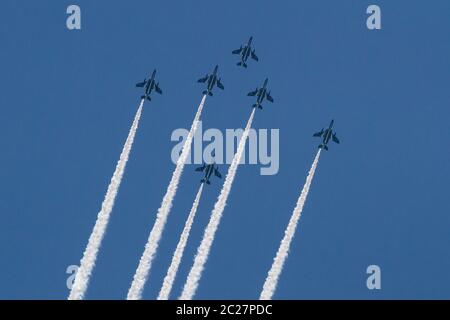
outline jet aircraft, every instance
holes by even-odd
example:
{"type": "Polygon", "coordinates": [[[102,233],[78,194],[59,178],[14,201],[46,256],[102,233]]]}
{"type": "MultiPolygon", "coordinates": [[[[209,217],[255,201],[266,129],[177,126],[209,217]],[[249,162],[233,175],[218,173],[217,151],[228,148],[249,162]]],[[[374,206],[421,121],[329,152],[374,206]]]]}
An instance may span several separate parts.
{"type": "Polygon", "coordinates": [[[216,65],[212,74],[208,74],[198,80],[199,83],[205,83],[207,84],[207,88],[203,92],[204,95],[208,94],[209,96],[213,95],[212,91],[215,86],[216,86],[223,90],[224,88],[223,84],[221,83],[221,79],[217,77],[219,76],[217,74],[218,69],[218,65],[216,65]]]}
{"type": "Polygon", "coordinates": [[[136,87],[144,87],[144,95],[141,96],[142,99],[147,99],[151,102],[150,94],[154,89],[157,93],[162,94],[162,91],[159,86],[159,82],[158,84],[155,79],[156,73],[156,69],[155,69],[152,74],[149,80],[145,79],[144,80],[144,81],[140,83],[136,84],[136,87]]]}
{"type": "Polygon", "coordinates": [[[319,146],[319,148],[323,149],[328,150],[328,142],[331,140],[339,145],[340,141],[336,136],[336,132],[334,132],[332,128],[333,128],[334,121],[333,119],[330,123],[329,127],[327,129],[323,129],[319,132],[316,133],[312,136],[317,137],[322,137],[322,142],[319,146]]]}
{"type": "Polygon", "coordinates": [[[241,44],[240,48],[232,51],[232,54],[240,54],[242,60],[238,62],[237,65],[240,66],[247,68],[247,61],[249,57],[257,61],[259,60],[256,54],[254,48],[252,51],[252,43],[253,37],[250,37],[247,43],[243,47],[241,44]]]}
{"type": "Polygon", "coordinates": [[[220,178],[222,177],[219,171],[218,170],[218,166],[217,166],[214,161],[213,163],[209,164],[204,163],[201,167],[196,168],[195,171],[202,172],[206,173],[205,174],[204,177],[201,181],[201,183],[207,183],[209,186],[210,182],[210,178],[214,172],[214,174],[216,177],[220,178]]]}
{"type": "Polygon", "coordinates": [[[271,95],[270,96],[270,91],[267,91],[267,87],[268,79],[266,78],[262,87],[261,88],[257,88],[253,91],[248,93],[248,96],[256,96],[257,98],[256,102],[257,103],[253,104],[253,108],[257,108],[262,109],[262,101],[267,100],[273,103],[274,101],[271,95]]]}

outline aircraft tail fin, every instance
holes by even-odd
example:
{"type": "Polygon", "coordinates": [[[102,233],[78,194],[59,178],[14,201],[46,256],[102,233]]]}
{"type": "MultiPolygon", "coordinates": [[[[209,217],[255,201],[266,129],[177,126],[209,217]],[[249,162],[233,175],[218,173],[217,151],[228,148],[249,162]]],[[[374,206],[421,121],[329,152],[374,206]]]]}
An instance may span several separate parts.
{"type": "Polygon", "coordinates": [[[210,90],[208,93],[209,96],[213,96],[213,94],[210,90]]]}
{"type": "Polygon", "coordinates": [[[151,100],[150,96],[147,96],[147,100],[150,101],[151,101],[151,100]]]}
{"type": "Polygon", "coordinates": [[[202,92],[204,96],[205,95],[209,93],[207,92],[209,91],[205,90],[202,92]]]}
{"type": "Polygon", "coordinates": [[[243,67],[247,68],[247,64],[245,62],[241,65],[243,65],[243,67]]]}
{"type": "Polygon", "coordinates": [[[328,146],[326,145],[321,144],[320,146],[319,144],[319,148],[324,149],[327,151],[328,151],[328,146]]]}
{"type": "Polygon", "coordinates": [[[237,63],[237,66],[242,66],[242,62],[241,61],[237,63]]]}

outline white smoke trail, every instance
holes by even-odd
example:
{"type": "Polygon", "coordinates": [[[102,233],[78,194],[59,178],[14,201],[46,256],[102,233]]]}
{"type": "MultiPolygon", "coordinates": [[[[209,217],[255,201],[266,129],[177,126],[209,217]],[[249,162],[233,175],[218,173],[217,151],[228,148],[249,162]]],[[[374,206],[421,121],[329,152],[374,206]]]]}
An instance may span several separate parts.
{"type": "Polygon", "coordinates": [[[105,234],[108,223],[121,182],[123,175],[129,156],[142,112],[143,105],[145,100],[142,99],[136,114],[115,170],[109,185],[100,211],[98,214],[96,222],[83,255],[83,257],[80,262],[80,266],[78,270],[68,300],[79,300],[83,299],[87,289],[92,272],[96,262],[98,252],[105,234]]]}
{"type": "Polygon", "coordinates": [[[301,215],[303,207],[306,201],[310,187],[319,159],[321,153],[321,149],[319,149],[316,155],[308,175],[300,196],[294,209],[280,246],[275,257],[271,268],[266,279],[260,296],[260,300],[271,300],[276,289],[281,272],[289,251],[290,245],[295,233],[298,222],[301,215]]]}
{"type": "Polygon", "coordinates": [[[194,201],[189,215],[186,222],[175,251],[170,266],[164,279],[164,281],[157,300],[166,300],[168,299],[180,264],[182,259],[185,248],[189,235],[201,196],[203,191],[204,183],[202,183],[199,188],[197,195],[194,201]]]}
{"type": "Polygon", "coordinates": [[[127,300],[137,300],[141,299],[143,290],[151,269],[151,265],[158,247],[160,239],[176,193],[180,178],[182,174],[187,157],[189,156],[193,137],[198,126],[199,121],[203,108],[206,99],[206,95],[204,95],[199,106],[193,122],[183,147],[175,169],[165,195],[158,210],[156,220],[151,231],[142,256],[135,274],[127,296],[127,300]]]}
{"type": "Polygon", "coordinates": [[[251,114],[243,134],[240,140],[237,151],[229,168],[220,194],[212,212],[210,220],[205,230],[203,238],[197,252],[194,262],[184,286],[183,291],[179,299],[184,300],[191,300],[195,294],[206,262],[208,258],[211,247],[227,201],[237,170],[239,164],[242,156],[252,123],[255,111],[255,107],[251,114]]]}

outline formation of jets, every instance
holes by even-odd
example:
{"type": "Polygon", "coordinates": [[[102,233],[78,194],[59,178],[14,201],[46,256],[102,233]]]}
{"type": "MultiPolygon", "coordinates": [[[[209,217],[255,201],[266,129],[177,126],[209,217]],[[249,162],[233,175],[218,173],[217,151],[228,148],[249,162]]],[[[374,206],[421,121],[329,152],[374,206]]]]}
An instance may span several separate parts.
{"type": "Polygon", "coordinates": [[[321,137],[322,139],[322,144],[319,145],[319,148],[323,149],[328,150],[328,142],[331,140],[336,143],[339,144],[340,142],[332,128],[333,128],[334,120],[332,120],[328,128],[324,130],[323,127],[320,132],[315,133],[313,136],[316,137],[321,137]]]}
{"type": "MultiPolygon", "coordinates": [[[[232,54],[240,54],[240,60],[236,65],[247,68],[248,59],[251,58],[256,61],[260,61],[259,60],[252,46],[253,37],[250,37],[246,44],[240,46],[240,48],[232,51],[232,54]]],[[[221,81],[221,79],[218,75],[218,65],[216,65],[212,73],[206,75],[198,80],[199,83],[206,83],[206,88],[203,92],[204,95],[214,96],[213,95],[212,91],[216,86],[224,91],[224,86],[221,81]]],[[[266,100],[272,103],[275,102],[267,87],[268,79],[266,78],[262,86],[246,94],[249,96],[256,96],[256,102],[251,106],[254,108],[262,109],[262,103],[266,100]]],[[[154,91],[162,95],[162,91],[155,79],[156,74],[156,70],[154,70],[150,78],[143,81],[143,82],[136,84],[136,87],[144,87],[144,94],[141,98],[151,101],[150,94],[154,91]]],[[[313,136],[322,138],[322,142],[318,147],[322,149],[328,150],[328,144],[330,140],[339,144],[340,142],[333,130],[334,119],[332,120],[328,128],[314,134],[313,136]]],[[[210,179],[213,174],[220,179],[221,175],[215,162],[208,164],[204,163],[202,166],[197,168],[196,171],[204,172],[204,177],[200,182],[210,184],[210,179]]]]}
{"type": "Polygon", "coordinates": [[[144,80],[144,81],[140,83],[136,84],[136,87],[143,87],[145,88],[144,93],[145,94],[140,97],[143,99],[148,99],[150,102],[151,100],[150,94],[154,89],[157,93],[162,94],[162,91],[159,86],[159,82],[158,84],[155,79],[156,74],[156,70],[154,70],[149,80],[145,79],[144,80]]]}

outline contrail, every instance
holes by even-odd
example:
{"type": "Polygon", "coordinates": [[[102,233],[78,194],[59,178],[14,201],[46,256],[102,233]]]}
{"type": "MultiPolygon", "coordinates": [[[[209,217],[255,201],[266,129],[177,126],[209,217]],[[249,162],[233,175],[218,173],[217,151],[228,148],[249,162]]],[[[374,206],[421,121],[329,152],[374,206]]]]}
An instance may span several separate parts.
{"type": "Polygon", "coordinates": [[[319,159],[321,153],[321,149],[319,149],[316,155],[308,175],[300,196],[294,209],[285,233],[284,237],[281,242],[271,268],[266,279],[260,296],[260,300],[271,300],[275,290],[286,259],[287,258],[290,245],[295,233],[298,222],[302,212],[303,207],[306,201],[310,187],[319,159]]]}
{"type": "Polygon", "coordinates": [[[193,203],[190,213],[188,217],[181,235],[177,246],[173,256],[172,261],[166,275],[161,289],[159,293],[158,300],[166,300],[168,299],[180,264],[182,259],[185,248],[189,235],[201,196],[203,191],[204,183],[202,183],[199,188],[197,195],[193,203]]]}
{"type": "Polygon", "coordinates": [[[155,254],[168,216],[171,208],[172,204],[185,163],[190,153],[191,146],[193,137],[197,128],[198,124],[206,98],[204,94],[199,106],[190,130],[182,149],[182,151],[173,174],[165,195],[158,210],[156,220],[151,231],[142,256],[135,274],[127,296],[127,300],[137,300],[141,299],[143,290],[148,277],[155,254]]]}
{"type": "Polygon", "coordinates": [[[142,112],[143,105],[145,100],[142,99],[136,114],[115,170],[109,185],[100,211],[98,214],[96,222],[83,255],[83,257],[80,262],[80,266],[78,270],[68,300],[79,300],[83,299],[87,289],[92,272],[96,262],[98,252],[105,234],[108,223],[121,182],[123,175],[129,156],[142,112]]]}
{"type": "Polygon", "coordinates": [[[179,299],[184,300],[191,300],[194,296],[206,262],[219,224],[231,189],[236,172],[242,156],[252,123],[255,111],[254,107],[239,143],[237,151],[230,166],[220,194],[212,212],[210,220],[205,230],[203,238],[197,252],[194,262],[184,286],[183,291],[179,299]]]}

